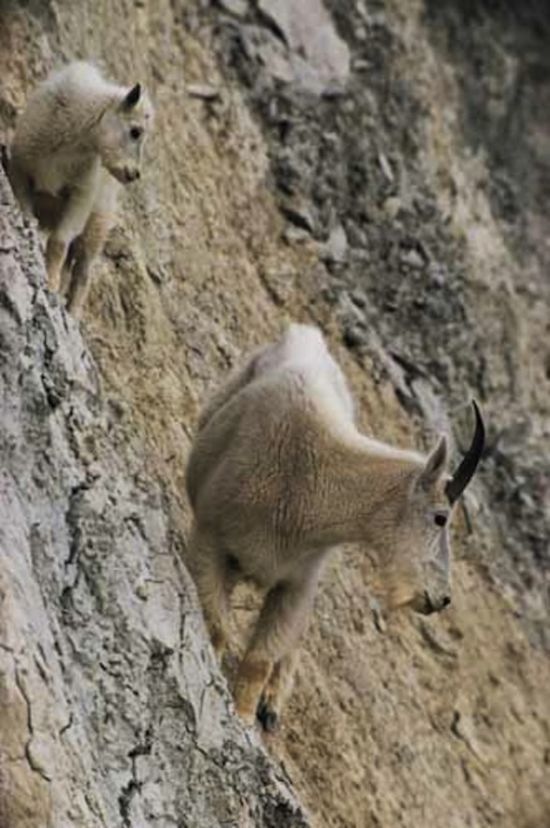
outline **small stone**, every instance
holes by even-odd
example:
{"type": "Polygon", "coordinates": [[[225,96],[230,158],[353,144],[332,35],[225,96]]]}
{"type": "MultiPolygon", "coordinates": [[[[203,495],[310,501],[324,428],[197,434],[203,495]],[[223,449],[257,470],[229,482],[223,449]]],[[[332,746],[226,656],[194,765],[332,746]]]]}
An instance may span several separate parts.
{"type": "Polygon", "coordinates": [[[357,247],[364,248],[368,243],[367,233],[354,222],[348,222],[347,231],[348,240],[352,247],[357,247]]]}
{"type": "Polygon", "coordinates": [[[435,265],[430,267],[429,271],[430,281],[433,286],[438,288],[442,287],[445,283],[445,272],[443,268],[439,266],[435,265]]]}
{"type": "Polygon", "coordinates": [[[280,208],[286,218],[298,227],[313,233],[315,226],[315,221],[309,204],[303,200],[299,199],[292,199],[281,203],[280,208]]]}
{"type": "Polygon", "coordinates": [[[355,262],[364,264],[370,261],[371,257],[367,249],[361,248],[356,248],[351,250],[351,254],[352,258],[355,262]]]}
{"type": "Polygon", "coordinates": [[[302,244],[307,240],[311,240],[310,232],[300,227],[294,225],[290,225],[285,228],[282,235],[285,242],[290,245],[295,244],[302,244]]]}
{"type": "Polygon", "coordinates": [[[393,183],[395,179],[391,166],[387,158],[383,152],[378,152],[378,158],[379,164],[384,175],[389,182],[393,183]]]}
{"type": "Polygon", "coordinates": [[[158,266],[147,266],[147,272],[152,281],[156,284],[159,285],[165,284],[169,279],[167,271],[162,266],[158,266]]]}
{"type": "Polygon", "coordinates": [[[330,232],[328,240],[325,246],[323,258],[328,261],[339,263],[345,262],[347,257],[348,243],[346,232],[341,224],[336,224],[330,232]]]}
{"type": "Polygon", "coordinates": [[[249,8],[247,0],[218,0],[218,5],[225,11],[239,18],[244,18],[248,14],[249,8]]]}
{"type": "Polygon", "coordinates": [[[390,219],[394,219],[402,208],[402,202],[400,198],[396,196],[391,196],[385,200],[383,207],[384,212],[390,219]]]}
{"type": "Polygon", "coordinates": [[[401,263],[406,265],[414,269],[420,269],[424,267],[426,263],[424,259],[418,251],[412,248],[403,253],[400,258],[401,263]]]}
{"type": "Polygon", "coordinates": [[[186,86],[189,96],[207,100],[214,100],[220,97],[219,89],[208,84],[190,84],[186,86]]]}
{"type": "Polygon", "coordinates": [[[348,348],[353,349],[367,344],[368,341],[367,332],[358,325],[345,326],[343,333],[343,339],[344,343],[348,348]]]}
{"type": "Polygon", "coordinates": [[[322,92],[322,97],[327,100],[331,100],[345,96],[347,91],[345,85],[337,82],[332,83],[328,83],[325,87],[322,92]]]}
{"type": "Polygon", "coordinates": [[[359,308],[364,309],[367,305],[367,298],[364,292],[359,290],[355,290],[350,293],[350,298],[354,305],[355,305],[359,308]]]}
{"type": "Polygon", "coordinates": [[[385,633],[387,629],[387,625],[379,602],[375,599],[371,598],[369,602],[373,620],[375,626],[378,632],[385,633]]]}

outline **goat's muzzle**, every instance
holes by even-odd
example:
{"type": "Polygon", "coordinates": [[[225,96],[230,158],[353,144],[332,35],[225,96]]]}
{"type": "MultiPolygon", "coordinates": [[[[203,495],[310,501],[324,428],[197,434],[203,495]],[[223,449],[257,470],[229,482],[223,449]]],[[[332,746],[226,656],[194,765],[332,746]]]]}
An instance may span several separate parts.
{"type": "Polygon", "coordinates": [[[132,182],[140,178],[140,171],[136,168],[128,169],[128,167],[125,171],[125,178],[128,183],[132,182]]]}
{"type": "Polygon", "coordinates": [[[115,178],[119,182],[124,185],[132,182],[140,178],[140,170],[136,167],[108,167],[109,171],[115,178]]]}

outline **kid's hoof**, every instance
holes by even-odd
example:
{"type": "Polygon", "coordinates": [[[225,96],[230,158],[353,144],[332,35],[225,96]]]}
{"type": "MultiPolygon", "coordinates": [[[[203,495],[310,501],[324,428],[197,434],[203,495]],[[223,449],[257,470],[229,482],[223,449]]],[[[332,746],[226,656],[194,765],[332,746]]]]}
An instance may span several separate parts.
{"type": "Polygon", "coordinates": [[[279,723],[279,718],[276,712],[270,708],[266,702],[262,700],[258,706],[257,717],[262,726],[263,730],[269,733],[273,733],[278,729],[279,723]]]}

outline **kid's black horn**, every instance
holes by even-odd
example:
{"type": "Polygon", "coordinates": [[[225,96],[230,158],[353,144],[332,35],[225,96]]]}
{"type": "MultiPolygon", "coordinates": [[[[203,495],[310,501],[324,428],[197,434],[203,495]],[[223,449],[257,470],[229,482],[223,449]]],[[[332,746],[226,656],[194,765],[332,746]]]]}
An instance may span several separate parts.
{"type": "Polygon", "coordinates": [[[475,400],[472,400],[476,420],[475,431],[472,442],[470,447],[453,476],[446,485],[445,490],[447,496],[451,504],[455,503],[467,486],[475,472],[483,452],[485,440],[485,429],[479,408],[475,400]]]}

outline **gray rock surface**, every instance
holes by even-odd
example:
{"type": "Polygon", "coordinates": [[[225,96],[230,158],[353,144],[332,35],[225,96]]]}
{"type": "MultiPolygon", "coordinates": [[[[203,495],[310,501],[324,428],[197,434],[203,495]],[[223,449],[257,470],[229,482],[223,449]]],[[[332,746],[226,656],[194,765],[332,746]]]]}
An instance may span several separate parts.
{"type": "Polygon", "coordinates": [[[0,824],[5,828],[110,828],[249,826],[304,828],[309,822],[288,789],[288,782],[266,754],[256,734],[244,730],[232,712],[231,698],[208,643],[192,585],[181,560],[183,539],[172,524],[162,490],[143,467],[137,451],[123,451],[117,443],[117,413],[102,396],[97,367],[76,324],[44,289],[43,261],[35,233],[21,218],[3,174],[0,170],[0,699],[3,712],[0,716],[0,824]]]}
{"type": "Polygon", "coordinates": [[[287,58],[290,65],[294,81],[300,88],[318,93],[329,88],[331,84],[345,84],[348,78],[350,61],[348,45],[339,37],[332,20],[321,0],[310,0],[304,3],[297,3],[292,0],[258,0],[257,9],[273,30],[283,41],[288,49],[287,58]]]}
{"type": "Polygon", "coordinates": [[[321,0],[308,0],[299,4],[291,0],[259,0],[254,6],[254,13],[249,21],[238,29],[248,57],[261,65],[261,74],[279,83],[291,85],[301,92],[315,97],[344,89],[349,77],[350,67],[350,58],[348,46],[338,33],[331,18],[321,0]]]}

